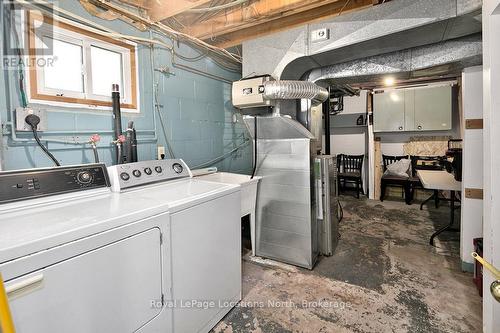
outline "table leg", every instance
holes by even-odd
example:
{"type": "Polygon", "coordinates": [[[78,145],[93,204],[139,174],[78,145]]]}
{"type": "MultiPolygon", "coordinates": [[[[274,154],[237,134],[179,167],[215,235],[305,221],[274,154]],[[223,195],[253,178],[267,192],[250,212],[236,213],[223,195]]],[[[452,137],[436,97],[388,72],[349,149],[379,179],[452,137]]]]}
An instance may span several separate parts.
{"type": "Polygon", "coordinates": [[[434,238],[438,235],[446,230],[450,230],[453,225],[454,221],[455,201],[455,191],[450,191],[451,198],[450,199],[450,219],[449,224],[443,227],[438,230],[433,234],[432,235],[430,239],[430,245],[434,246],[434,238]]]}
{"type": "Polygon", "coordinates": [[[423,206],[429,201],[433,199],[435,199],[436,192],[434,191],[432,195],[421,203],[420,208],[420,210],[423,210],[423,206]]]}

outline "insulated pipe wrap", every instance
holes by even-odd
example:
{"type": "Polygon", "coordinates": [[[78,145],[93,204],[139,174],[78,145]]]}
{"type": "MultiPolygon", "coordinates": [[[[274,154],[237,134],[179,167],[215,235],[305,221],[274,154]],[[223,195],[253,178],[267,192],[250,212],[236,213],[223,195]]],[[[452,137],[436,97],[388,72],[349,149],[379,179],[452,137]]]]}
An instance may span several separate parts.
{"type": "Polygon", "coordinates": [[[318,105],[325,101],[329,96],[328,91],[312,82],[306,81],[290,81],[282,80],[280,81],[268,81],[264,83],[264,91],[263,95],[264,99],[273,100],[302,99],[310,99],[313,105],[318,105]]]}

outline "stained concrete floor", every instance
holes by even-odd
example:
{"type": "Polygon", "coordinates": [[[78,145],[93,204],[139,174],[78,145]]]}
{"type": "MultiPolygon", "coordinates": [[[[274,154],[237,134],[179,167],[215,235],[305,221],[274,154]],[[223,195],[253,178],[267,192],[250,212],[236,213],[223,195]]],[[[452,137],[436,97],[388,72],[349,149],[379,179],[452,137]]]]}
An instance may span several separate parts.
{"type": "Polygon", "coordinates": [[[246,255],[243,261],[243,299],[239,306],[233,309],[212,331],[217,333],[258,332],[270,333],[280,332],[480,332],[482,327],[481,300],[472,282],[472,274],[462,272],[460,267],[458,233],[446,233],[438,239],[436,249],[428,244],[430,235],[448,220],[449,208],[444,204],[439,209],[429,206],[420,212],[417,203],[407,207],[401,200],[380,202],[343,196],[344,216],[340,229],[341,239],[334,256],[321,258],[312,271],[256,258],[246,255]]]}

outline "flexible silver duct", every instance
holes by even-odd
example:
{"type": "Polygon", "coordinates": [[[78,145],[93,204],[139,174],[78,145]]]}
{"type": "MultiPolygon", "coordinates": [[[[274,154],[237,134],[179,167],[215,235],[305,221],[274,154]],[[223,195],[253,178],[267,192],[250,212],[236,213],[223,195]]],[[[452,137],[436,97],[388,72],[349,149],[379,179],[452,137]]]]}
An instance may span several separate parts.
{"type": "Polygon", "coordinates": [[[268,81],[264,83],[264,91],[263,95],[264,99],[275,100],[298,99],[310,99],[313,106],[320,104],[328,98],[328,91],[312,82],[306,81],[293,81],[280,80],[276,81],[268,81]]]}

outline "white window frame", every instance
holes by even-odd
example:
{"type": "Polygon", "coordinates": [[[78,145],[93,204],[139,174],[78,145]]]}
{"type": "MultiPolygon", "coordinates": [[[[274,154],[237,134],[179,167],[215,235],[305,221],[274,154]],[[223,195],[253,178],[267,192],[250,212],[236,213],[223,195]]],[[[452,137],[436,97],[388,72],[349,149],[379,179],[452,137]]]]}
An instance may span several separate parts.
{"type": "MultiPolygon", "coordinates": [[[[139,100],[137,54],[137,44],[127,41],[110,41],[91,32],[81,25],[61,19],[51,25],[51,29],[37,28],[37,34],[65,42],[74,44],[82,47],[82,60],[83,92],[78,92],[67,90],[45,87],[44,72],[44,67],[36,66],[29,69],[30,73],[26,75],[28,98],[31,103],[77,108],[85,108],[97,110],[112,110],[111,97],[95,94],[92,90],[92,70],[91,47],[96,47],[121,54],[122,70],[120,88],[120,95],[122,107],[122,111],[127,112],[139,113],[139,100]],[[35,85],[30,81],[37,81],[35,85]]],[[[43,49],[43,41],[36,36],[26,35],[26,40],[35,44],[37,50],[43,49]]],[[[23,26],[36,25],[37,21],[41,22],[42,18],[37,17],[31,18],[26,17],[23,26]]],[[[36,61],[44,56],[41,52],[29,55],[36,61]]],[[[32,34],[29,27],[27,33],[32,34]]]]}

